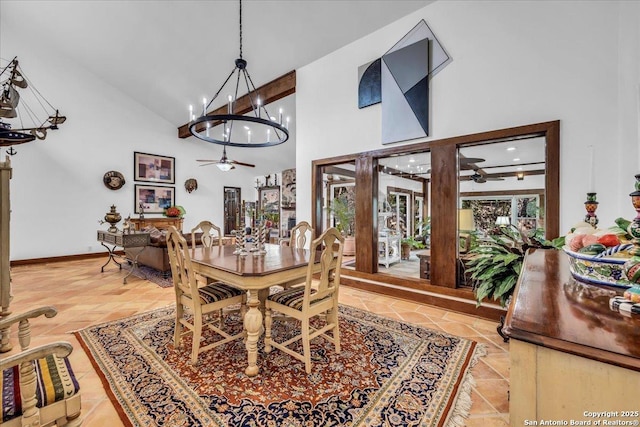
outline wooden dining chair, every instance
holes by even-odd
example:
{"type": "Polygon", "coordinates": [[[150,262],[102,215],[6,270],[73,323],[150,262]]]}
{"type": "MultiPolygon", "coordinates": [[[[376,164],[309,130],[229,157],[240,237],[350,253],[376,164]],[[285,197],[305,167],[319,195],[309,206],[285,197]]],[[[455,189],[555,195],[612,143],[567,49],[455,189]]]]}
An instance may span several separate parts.
{"type": "MultiPolygon", "coordinates": [[[[289,240],[284,240],[281,242],[281,246],[286,246],[294,248],[305,248],[307,244],[308,237],[309,235],[309,240],[313,240],[314,236],[314,231],[309,223],[305,221],[302,221],[297,224],[291,229],[291,234],[289,240]]],[[[288,283],[280,286],[283,289],[287,289],[293,286],[301,284],[299,283],[288,283]]]]}
{"type": "Polygon", "coordinates": [[[208,315],[216,311],[221,313],[221,309],[239,303],[241,307],[241,320],[244,316],[246,304],[246,292],[226,284],[220,283],[212,283],[199,288],[186,241],[174,226],[170,226],[167,240],[167,244],[176,299],[176,315],[174,337],[174,346],[179,349],[183,335],[192,334],[192,344],[191,363],[196,365],[199,354],[233,340],[244,337],[244,331],[231,335],[223,330],[223,319],[220,313],[219,325],[215,326],[213,317],[208,315]],[[224,338],[201,347],[200,342],[203,330],[205,326],[224,338]],[[191,312],[192,318],[186,317],[185,308],[191,312]]]}
{"type": "Polygon", "coordinates": [[[291,229],[291,235],[288,243],[290,247],[303,248],[306,246],[307,239],[307,235],[311,236],[309,240],[313,240],[314,235],[314,231],[309,223],[305,221],[302,221],[297,224],[291,229]]]}
{"type": "Polygon", "coordinates": [[[338,296],[344,239],[337,229],[332,227],[328,229],[319,237],[312,242],[310,248],[312,255],[307,269],[306,280],[303,286],[293,287],[267,297],[265,304],[265,350],[268,354],[274,347],[304,362],[306,372],[311,373],[310,340],[320,336],[334,344],[336,353],[340,353],[340,340],[338,314],[338,296]],[[272,323],[281,319],[273,316],[273,311],[277,311],[288,317],[301,321],[301,333],[285,341],[276,342],[272,336],[272,323]],[[313,279],[316,266],[312,256],[320,251],[320,264],[319,281],[313,279]],[[297,352],[289,347],[298,341],[302,341],[303,354],[297,352]],[[317,317],[323,326],[316,328],[311,325],[311,319],[317,317]]]}
{"type": "Polygon", "coordinates": [[[191,242],[192,248],[195,248],[197,244],[196,233],[200,229],[202,232],[200,239],[200,243],[205,247],[212,248],[214,243],[214,230],[217,234],[218,246],[222,246],[222,236],[221,229],[210,221],[204,220],[206,221],[201,221],[198,225],[191,230],[191,242]]]}

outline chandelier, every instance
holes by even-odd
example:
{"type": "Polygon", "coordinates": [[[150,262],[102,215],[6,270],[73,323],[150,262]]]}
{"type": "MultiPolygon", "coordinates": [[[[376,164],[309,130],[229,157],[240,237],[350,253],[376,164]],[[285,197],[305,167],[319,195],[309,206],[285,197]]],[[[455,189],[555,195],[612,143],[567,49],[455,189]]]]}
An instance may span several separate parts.
{"type": "Polygon", "coordinates": [[[193,112],[194,107],[190,106],[190,121],[188,125],[190,133],[201,140],[226,146],[245,147],[264,147],[278,145],[288,140],[289,136],[288,125],[282,121],[282,109],[277,118],[269,115],[265,105],[261,101],[247,69],[247,61],[243,59],[242,18],[242,0],[239,0],[239,58],[235,60],[235,66],[222,85],[207,104],[207,98],[203,98],[203,106],[202,115],[196,118],[193,112]],[[232,95],[228,95],[226,113],[207,113],[208,109],[223,91],[228,82],[233,80],[234,74],[236,84],[232,95]],[[239,115],[238,96],[242,80],[246,88],[246,98],[248,113],[239,115]]]}

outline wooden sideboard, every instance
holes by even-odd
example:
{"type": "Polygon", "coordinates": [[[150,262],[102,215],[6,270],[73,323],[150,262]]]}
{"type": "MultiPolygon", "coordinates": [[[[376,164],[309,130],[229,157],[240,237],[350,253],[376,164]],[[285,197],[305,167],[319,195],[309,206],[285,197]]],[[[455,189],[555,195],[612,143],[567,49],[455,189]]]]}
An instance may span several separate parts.
{"type": "Polygon", "coordinates": [[[148,218],[130,218],[131,223],[135,224],[136,230],[140,230],[148,226],[153,226],[159,230],[166,229],[170,226],[175,226],[181,233],[183,226],[183,218],[162,217],[154,218],[148,218]]]}
{"type": "Polygon", "coordinates": [[[610,298],[623,293],[623,289],[603,286],[593,286],[573,280],[569,271],[567,255],[558,250],[533,250],[528,253],[502,330],[510,337],[510,426],[535,425],[530,421],[557,420],[568,423],[552,425],[605,425],[604,420],[611,422],[618,420],[633,422],[639,420],[640,402],[640,318],[626,317],[608,307],[610,298]],[[593,417],[588,412],[619,412],[615,415],[593,417]],[[591,421],[591,424],[569,424],[573,421],[591,421]],[[596,420],[601,420],[602,424],[592,424],[596,420]]]}

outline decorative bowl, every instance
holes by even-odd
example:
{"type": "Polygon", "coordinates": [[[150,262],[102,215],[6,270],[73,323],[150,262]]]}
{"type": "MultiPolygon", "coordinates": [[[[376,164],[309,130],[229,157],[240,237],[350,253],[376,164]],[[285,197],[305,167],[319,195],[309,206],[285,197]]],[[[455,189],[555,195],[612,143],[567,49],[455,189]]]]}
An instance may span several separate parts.
{"type": "Polygon", "coordinates": [[[566,246],[562,248],[569,258],[570,271],[573,277],[577,280],[588,284],[614,286],[627,289],[633,284],[627,280],[624,271],[624,264],[630,258],[618,258],[609,256],[595,255],[590,255],[572,251],[566,246]]]}

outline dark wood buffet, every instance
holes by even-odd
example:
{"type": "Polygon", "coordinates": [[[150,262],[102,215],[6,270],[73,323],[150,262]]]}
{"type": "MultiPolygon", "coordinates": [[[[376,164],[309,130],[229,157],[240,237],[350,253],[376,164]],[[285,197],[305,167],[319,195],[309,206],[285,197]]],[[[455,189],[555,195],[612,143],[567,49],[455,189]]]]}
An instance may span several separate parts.
{"type": "MultiPolygon", "coordinates": [[[[508,312],[503,330],[510,338],[511,367],[510,372],[510,418],[512,426],[535,425],[525,423],[533,420],[596,421],[584,415],[590,411],[602,411],[619,412],[640,410],[640,318],[625,316],[609,308],[609,299],[624,292],[623,288],[591,285],[573,280],[569,270],[567,255],[558,250],[532,250],[527,254],[521,275],[508,312]]],[[[636,416],[624,420],[639,420],[636,416]]]]}

